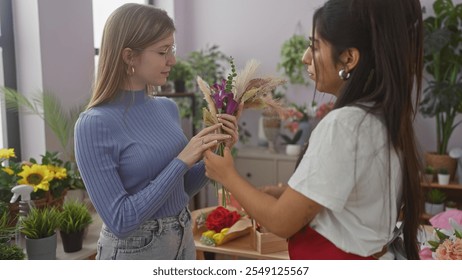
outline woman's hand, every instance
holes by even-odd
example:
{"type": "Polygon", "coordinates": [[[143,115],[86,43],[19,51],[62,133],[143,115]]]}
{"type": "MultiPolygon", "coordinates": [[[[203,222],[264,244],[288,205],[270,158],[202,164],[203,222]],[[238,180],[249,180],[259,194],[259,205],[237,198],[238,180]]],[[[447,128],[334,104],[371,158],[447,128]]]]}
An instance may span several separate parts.
{"type": "Polygon", "coordinates": [[[213,149],[217,146],[219,142],[229,140],[233,137],[227,134],[219,134],[215,132],[219,129],[223,127],[223,124],[219,123],[206,128],[205,128],[192,138],[186,146],[180,153],[180,154],[176,157],[184,162],[190,167],[200,159],[202,158],[203,152],[209,149],[213,149]]]}
{"type": "Polygon", "coordinates": [[[222,126],[223,131],[231,136],[231,139],[228,139],[225,143],[227,147],[231,148],[238,142],[239,138],[238,125],[238,121],[240,117],[243,108],[243,104],[240,104],[237,115],[235,116],[227,114],[217,114],[218,121],[223,124],[223,128],[222,126]]]}
{"type": "Polygon", "coordinates": [[[238,176],[237,172],[234,167],[234,162],[229,148],[225,147],[223,156],[217,155],[213,151],[209,150],[205,152],[204,156],[205,168],[206,170],[205,175],[209,178],[223,185],[228,185],[225,183],[229,182],[229,179],[238,176]]]}

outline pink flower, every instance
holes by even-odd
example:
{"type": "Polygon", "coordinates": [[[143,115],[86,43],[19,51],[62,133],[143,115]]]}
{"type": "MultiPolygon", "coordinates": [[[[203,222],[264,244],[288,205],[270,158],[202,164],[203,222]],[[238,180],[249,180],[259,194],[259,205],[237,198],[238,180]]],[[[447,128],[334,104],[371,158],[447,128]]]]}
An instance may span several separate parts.
{"type": "Polygon", "coordinates": [[[419,255],[421,260],[431,260],[433,259],[432,254],[432,252],[430,248],[426,247],[421,250],[420,249],[419,255]]]}
{"type": "Polygon", "coordinates": [[[449,239],[447,239],[441,244],[440,244],[436,250],[436,259],[443,260],[462,260],[462,239],[457,238],[453,241],[449,239]]]}

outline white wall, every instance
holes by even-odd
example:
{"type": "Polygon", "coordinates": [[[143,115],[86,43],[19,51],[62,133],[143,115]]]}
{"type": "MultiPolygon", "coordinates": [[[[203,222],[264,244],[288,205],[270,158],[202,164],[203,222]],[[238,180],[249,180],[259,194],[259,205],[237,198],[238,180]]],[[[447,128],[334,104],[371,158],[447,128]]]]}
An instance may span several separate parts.
{"type": "MultiPolygon", "coordinates": [[[[68,0],[20,0],[13,2],[14,24],[18,87],[19,91],[26,95],[34,95],[42,91],[50,91],[59,96],[65,111],[76,104],[83,103],[89,96],[93,79],[94,65],[93,31],[92,10],[92,0],[82,0],[78,1],[68,0]]],[[[46,127],[41,119],[35,116],[20,114],[22,157],[26,159],[30,157],[36,158],[46,150],[57,151],[61,150],[56,138],[46,127]]]]}
{"type": "MultiPolygon", "coordinates": [[[[177,29],[176,39],[178,47],[178,55],[183,58],[188,52],[203,48],[208,45],[217,44],[224,53],[233,56],[238,68],[242,68],[247,60],[253,58],[259,60],[262,64],[260,69],[262,74],[277,74],[276,66],[280,58],[279,53],[282,43],[296,31],[298,22],[300,22],[304,33],[308,36],[311,31],[311,22],[313,11],[324,3],[324,0],[292,0],[288,1],[274,0],[180,0],[175,0],[175,18],[177,29]]],[[[425,119],[419,115],[416,120],[416,133],[423,150],[436,150],[435,124],[434,119],[425,119]]],[[[286,94],[290,101],[308,103],[312,100],[313,87],[290,86],[286,94]]],[[[258,111],[246,111],[241,121],[245,121],[252,134],[251,144],[256,144],[258,111]]],[[[462,124],[456,130],[449,143],[449,147],[462,146],[462,124]]],[[[422,0],[422,5],[427,7],[427,11],[431,13],[433,0],[422,0]]],[[[321,102],[327,102],[331,98],[327,96],[319,96],[321,102]]],[[[454,0],[455,4],[462,0],[454,0]]],[[[458,120],[462,120],[459,115],[458,120]]]]}

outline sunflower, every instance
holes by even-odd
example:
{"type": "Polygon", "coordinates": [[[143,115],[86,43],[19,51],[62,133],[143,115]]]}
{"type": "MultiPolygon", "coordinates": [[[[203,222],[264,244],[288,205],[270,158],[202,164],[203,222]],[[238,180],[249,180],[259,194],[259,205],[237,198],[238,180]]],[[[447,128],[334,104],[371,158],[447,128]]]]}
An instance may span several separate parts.
{"type": "Polygon", "coordinates": [[[8,159],[14,157],[15,157],[14,149],[13,148],[7,149],[8,148],[4,148],[0,149],[0,159],[8,159]]]}
{"type": "Polygon", "coordinates": [[[34,187],[34,192],[40,190],[49,191],[49,183],[53,178],[52,173],[48,170],[47,166],[43,165],[34,164],[31,166],[23,165],[22,170],[18,175],[23,178],[17,182],[20,184],[26,184],[34,187]]]}
{"type": "Polygon", "coordinates": [[[48,170],[50,171],[53,178],[53,179],[57,179],[59,180],[67,178],[67,170],[66,168],[52,165],[47,165],[48,170]]]}

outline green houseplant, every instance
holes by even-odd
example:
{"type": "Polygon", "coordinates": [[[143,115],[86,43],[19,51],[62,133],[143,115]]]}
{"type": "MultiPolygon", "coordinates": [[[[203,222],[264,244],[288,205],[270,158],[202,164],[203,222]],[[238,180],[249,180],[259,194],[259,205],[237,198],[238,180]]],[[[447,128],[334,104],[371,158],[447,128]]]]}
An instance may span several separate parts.
{"type": "Polygon", "coordinates": [[[67,200],[63,205],[62,210],[60,214],[60,222],[59,226],[61,238],[62,238],[63,246],[65,252],[75,252],[81,250],[82,248],[84,231],[88,225],[92,224],[92,217],[88,208],[85,203],[75,200],[67,200]]]}
{"type": "Polygon", "coordinates": [[[295,84],[308,85],[308,79],[306,73],[306,69],[302,61],[302,57],[307,47],[307,41],[304,36],[295,34],[284,42],[281,48],[280,52],[281,60],[277,67],[278,71],[282,69],[283,73],[287,76],[291,84],[295,84]]]}
{"type": "Polygon", "coordinates": [[[11,240],[15,233],[16,228],[9,225],[9,215],[8,211],[6,207],[0,209],[0,260],[21,260],[25,259],[25,254],[22,249],[22,248],[16,245],[11,243],[11,240]]]}
{"type": "Polygon", "coordinates": [[[455,5],[452,0],[435,0],[433,4],[435,15],[427,17],[424,21],[424,61],[425,69],[430,77],[427,87],[425,88],[420,108],[421,113],[426,117],[435,117],[436,123],[437,147],[436,153],[441,154],[447,154],[448,142],[454,130],[461,122],[455,122],[457,114],[462,112],[462,7],[462,3],[455,5]]]}
{"type": "Polygon", "coordinates": [[[192,80],[193,78],[193,70],[191,65],[188,61],[180,59],[177,59],[177,60],[176,64],[172,67],[168,78],[174,82],[175,90],[175,92],[180,93],[186,92],[186,82],[192,80]]]}
{"type": "Polygon", "coordinates": [[[438,189],[433,188],[429,190],[428,190],[426,194],[425,211],[427,213],[431,215],[434,215],[443,211],[444,211],[444,202],[445,202],[447,198],[446,194],[442,191],[438,189]]]}
{"type": "MultiPolygon", "coordinates": [[[[33,114],[39,116],[51,130],[60,144],[64,157],[69,158],[69,161],[65,163],[61,161],[62,166],[65,166],[69,174],[72,178],[72,184],[67,187],[72,189],[84,189],[84,185],[75,162],[74,151],[72,141],[73,140],[74,126],[80,114],[84,109],[84,105],[82,104],[76,106],[67,111],[62,110],[63,106],[59,100],[53,93],[46,91],[32,97],[27,97],[17,91],[10,88],[0,87],[0,93],[4,96],[7,109],[10,110],[21,111],[27,114],[33,114]]],[[[58,153],[53,153],[53,160],[58,160],[58,153]]]]}
{"type": "Polygon", "coordinates": [[[26,250],[28,259],[43,259],[50,260],[56,259],[57,238],[56,231],[60,223],[60,214],[56,207],[49,208],[32,208],[26,217],[23,218],[20,223],[20,231],[25,235],[26,241],[26,250]]]}

